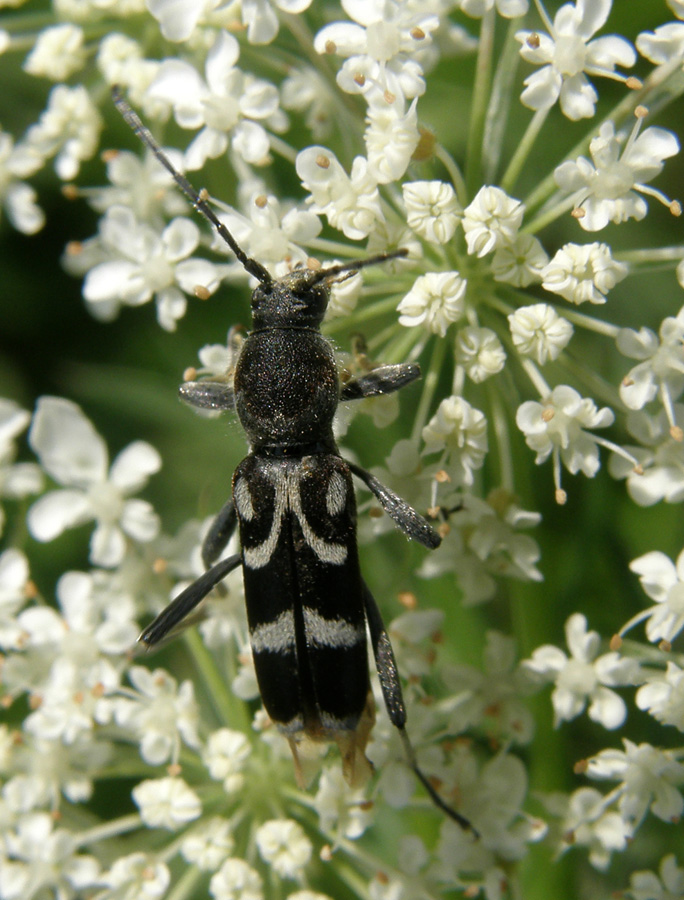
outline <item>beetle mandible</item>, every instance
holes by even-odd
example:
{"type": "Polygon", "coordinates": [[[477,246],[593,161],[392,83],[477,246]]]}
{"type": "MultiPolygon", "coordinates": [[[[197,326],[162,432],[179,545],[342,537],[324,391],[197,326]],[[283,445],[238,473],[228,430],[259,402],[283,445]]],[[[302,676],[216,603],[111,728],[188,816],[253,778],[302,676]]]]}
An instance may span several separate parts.
{"type": "Polygon", "coordinates": [[[402,740],[408,762],[435,804],[463,827],[473,829],[468,820],[444,801],[419,767],[406,730],[406,712],[394,654],[376,602],[361,575],[356,538],[356,508],[352,474],[363,481],[402,532],[434,550],[442,540],[426,519],[366,470],[341,458],[333,434],[333,419],[339,402],[392,393],[420,377],[419,365],[411,363],[378,367],[341,385],[333,349],[320,330],[329,299],[329,285],[339,276],[407,254],[403,249],[321,269],[300,268],[277,280],[257,261],[247,256],[201,194],[176,170],[116,86],[111,90],[115,105],[127,123],[168,171],[196,209],[213,225],[248,273],[260,281],[251,299],[252,328],[241,346],[232,382],[190,381],[180,387],[181,398],[198,409],[235,410],[248,439],[250,451],[234,472],[231,497],[214,519],[201,550],[207,571],[178,595],[142,633],[139,640],[148,647],[162,641],[231,571],[242,565],[250,639],[258,683],[265,710],[290,743],[298,775],[302,774],[298,747],[303,740],[336,742],[341,753],[345,778],[353,786],[364,782],[371,770],[364,751],[374,722],[374,705],[369,679],[366,627],[370,638],[386,709],[402,740]],[[237,526],[242,552],[219,560],[237,526]]]}

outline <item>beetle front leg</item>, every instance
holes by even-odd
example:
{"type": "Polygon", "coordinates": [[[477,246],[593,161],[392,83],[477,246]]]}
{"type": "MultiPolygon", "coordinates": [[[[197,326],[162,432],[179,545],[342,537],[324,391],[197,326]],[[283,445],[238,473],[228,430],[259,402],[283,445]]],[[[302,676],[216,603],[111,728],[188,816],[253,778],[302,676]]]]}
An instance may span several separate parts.
{"type": "Polygon", "coordinates": [[[232,385],[226,382],[200,381],[189,381],[182,384],[179,388],[179,396],[185,402],[197,408],[218,411],[235,410],[235,397],[232,385]]]}
{"type": "Polygon", "coordinates": [[[226,547],[236,528],[237,518],[235,507],[231,497],[224,505],[214,519],[207,534],[204,539],[202,546],[202,558],[205,568],[209,569],[226,547]]]}
{"type": "Polygon", "coordinates": [[[386,512],[408,537],[417,541],[430,549],[435,549],[440,545],[442,538],[432,527],[426,518],[418,513],[404,500],[384,485],[371,473],[348,461],[347,465],[354,474],[364,482],[378,500],[386,512]]]}
{"type": "Polygon", "coordinates": [[[343,386],[340,396],[341,401],[345,401],[387,394],[397,391],[419,378],[421,374],[420,367],[416,362],[403,364],[380,366],[367,373],[351,379],[343,386]]]}
{"type": "Polygon", "coordinates": [[[208,593],[234,569],[241,564],[242,559],[241,554],[236,554],[219,562],[198,578],[175,598],[155,619],[142,633],[138,639],[142,643],[149,647],[159,643],[184,619],[188,616],[208,593]]]}

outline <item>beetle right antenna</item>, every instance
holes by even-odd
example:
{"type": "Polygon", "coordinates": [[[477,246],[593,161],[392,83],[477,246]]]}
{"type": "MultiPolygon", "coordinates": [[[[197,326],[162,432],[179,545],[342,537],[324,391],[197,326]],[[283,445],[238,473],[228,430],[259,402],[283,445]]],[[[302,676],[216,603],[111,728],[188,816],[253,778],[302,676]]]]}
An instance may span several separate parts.
{"type": "Polygon", "coordinates": [[[195,209],[211,223],[221,237],[228,245],[247,272],[255,277],[263,284],[273,284],[273,278],[264,266],[246,254],[238,244],[226,226],[219,219],[207,202],[208,195],[205,191],[197,192],[191,184],[173,165],[149,130],[124,98],[119,85],[114,85],[111,90],[112,99],[118,111],[143,144],[148,148],[171,175],[176,183],[193,205],[195,209]]]}

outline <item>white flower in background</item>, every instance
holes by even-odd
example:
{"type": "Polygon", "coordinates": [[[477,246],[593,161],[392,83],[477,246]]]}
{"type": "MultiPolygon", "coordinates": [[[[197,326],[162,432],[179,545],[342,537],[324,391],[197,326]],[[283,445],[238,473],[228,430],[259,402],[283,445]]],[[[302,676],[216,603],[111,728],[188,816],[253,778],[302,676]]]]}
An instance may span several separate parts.
{"type": "Polygon", "coordinates": [[[558,385],[543,402],[525,401],[517,410],[516,423],[525,436],[526,444],[537,454],[535,462],[541,464],[552,455],[554,466],[554,477],[556,488],[560,491],[560,461],[573,474],[580,472],[592,478],[600,467],[597,443],[604,442],[585,429],[608,427],[614,420],[614,413],[607,406],[599,410],[591,399],[582,397],[577,391],[566,385],[558,385]]]}
{"type": "Polygon", "coordinates": [[[449,729],[456,734],[462,733],[472,728],[484,727],[489,736],[502,742],[509,740],[522,744],[529,743],[534,733],[534,720],[524,698],[532,690],[532,680],[522,667],[517,666],[515,640],[501,633],[489,630],[486,635],[482,669],[466,665],[442,665],[441,676],[454,698],[449,704],[449,729]]]}
{"type": "MultiPolygon", "coordinates": [[[[274,195],[259,191],[252,194],[245,203],[246,216],[234,210],[218,212],[219,219],[225,223],[241,247],[251,256],[281,277],[298,264],[306,265],[308,255],[301,247],[318,237],[322,227],[319,217],[313,211],[293,206],[283,206],[274,195]]],[[[213,249],[225,253],[227,246],[221,237],[215,234],[213,249]]],[[[240,273],[243,269],[238,263],[237,269],[240,273]]]]}
{"type": "Polygon", "coordinates": [[[273,819],[266,822],[257,829],[255,836],[255,841],[261,858],[282,878],[298,879],[303,875],[302,870],[310,860],[312,853],[312,844],[299,823],[290,819],[273,819]]]}
{"type": "Polygon", "coordinates": [[[487,436],[487,420],[482,412],[474,408],[464,398],[457,396],[451,396],[441,401],[436,413],[423,429],[422,436],[425,443],[424,453],[428,454],[443,451],[442,459],[447,460],[454,469],[454,483],[469,485],[474,483],[474,471],[482,467],[488,449],[487,436]]]}
{"type": "Polygon", "coordinates": [[[651,416],[643,411],[631,412],[627,418],[627,429],[640,445],[627,445],[624,449],[632,455],[637,464],[621,455],[613,454],[609,462],[609,473],[616,479],[626,478],[629,495],[639,506],[650,506],[663,500],[668,503],[678,503],[684,499],[684,442],[680,439],[684,431],[684,404],[674,404],[672,410],[664,409],[656,416],[651,416]]]}
{"type": "Polygon", "coordinates": [[[539,303],[520,308],[508,316],[509,325],[514,346],[518,352],[525,356],[532,356],[540,366],[556,359],[569,342],[573,334],[573,325],[558,315],[551,305],[539,303]]]}
{"type": "Polygon", "coordinates": [[[462,223],[465,234],[469,254],[483,257],[498,247],[512,244],[515,240],[525,212],[524,204],[517,200],[508,196],[503,190],[497,187],[484,186],[480,189],[471,203],[465,208],[462,223]]]}
{"type": "Polygon", "coordinates": [[[165,863],[157,861],[155,855],[139,852],[119,857],[113,864],[109,870],[101,874],[98,880],[98,884],[106,886],[112,892],[112,896],[120,897],[124,900],[160,900],[166,893],[170,885],[171,877],[169,870],[165,863]]]}
{"type": "Polygon", "coordinates": [[[674,854],[669,854],[662,858],[659,870],[659,877],[650,871],[640,871],[632,873],[630,880],[630,888],[624,893],[632,900],[677,900],[684,896],[684,868],[678,867],[676,858],[674,854]]]}
{"type": "Polygon", "coordinates": [[[363,789],[352,789],[345,783],[340,765],[325,768],[321,774],[313,804],[320,820],[320,828],[323,833],[338,833],[350,840],[358,839],[371,825],[373,820],[371,811],[365,803],[366,798],[363,789]]]}
{"type": "Polygon", "coordinates": [[[426,181],[406,182],[402,184],[402,191],[406,212],[406,223],[420,236],[431,243],[440,244],[447,244],[454,235],[464,211],[458,202],[453,187],[445,181],[426,181]]]}
{"type": "Polygon", "coordinates": [[[310,146],[297,155],[296,170],[303,186],[312,195],[306,199],[314,213],[326,215],[331,226],[340,229],[349,240],[360,240],[367,237],[377,222],[385,221],[380,204],[377,182],[370,174],[367,159],[357,156],[352,163],[351,175],[347,175],[334,153],[321,146],[310,146]]]}
{"type": "Polygon", "coordinates": [[[55,171],[62,180],[70,180],[77,176],[82,162],[91,158],[98,149],[102,122],[98,111],[85,88],[81,84],[73,87],[58,84],[50,93],[47,109],[42,113],[38,122],[29,127],[22,142],[23,162],[23,174],[30,175],[39,169],[48,159],[55,157],[55,171]]]}
{"type": "Polygon", "coordinates": [[[560,106],[565,116],[572,120],[593,116],[598,95],[584,73],[603,76],[624,81],[625,77],[615,71],[615,66],[632,67],[636,61],[636,54],[631,44],[623,38],[612,35],[591,40],[592,36],[606,23],[613,0],[577,0],[576,4],[566,3],[558,10],[552,23],[540,2],[538,9],[545,19],[550,34],[528,31],[519,31],[515,37],[522,45],[520,53],[526,61],[543,67],[525,79],[525,86],[520,102],[534,110],[549,108],[560,98],[560,106]]]}
{"type": "Polygon", "coordinates": [[[403,101],[394,97],[390,103],[383,95],[369,101],[364,137],[367,153],[369,174],[380,184],[390,183],[401,178],[410,164],[412,156],[420,140],[418,125],[416,100],[405,111],[403,101]]]}
{"type": "MultiPolygon", "coordinates": [[[[146,151],[143,158],[129,151],[117,151],[106,154],[107,177],[110,184],[102,188],[91,189],[88,196],[89,204],[100,214],[116,206],[129,207],[139,222],[155,222],[160,215],[171,217],[188,213],[188,204],[176,187],[171,176],[150,151],[146,151]]],[[[173,148],[164,148],[164,152],[179,172],[183,170],[183,158],[181,153],[173,148]]]]}
{"type": "Polygon", "coordinates": [[[209,886],[209,892],[214,900],[264,900],[263,885],[262,879],[258,872],[242,859],[237,857],[226,860],[217,873],[212,876],[209,886]]]}
{"type": "Polygon", "coordinates": [[[162,464],[158,452],[146,442],[140,441],[132,443],[118,455],[107,474],[108,455],[105,443],[76,404],[63,398],[43,397],[38,402],[28,440],[46,472],[65,489],[50,492],[33,504],[28,515],[29,530],[38,541],[50,541],[67,529],[95,519],[96,527],[91,539],[90,559],[95,565],[116,566],[122,561],[126,548],[125,535],[137,541],[148,542],[156,536],[159,526],[158,518],[148,502],[126,498],[141,489],[162,464]]]}
{"type": "Polygon", "coordinates": [[[116,317],[122,305],[138,306],[155,299],[159,324],[167,331],[175,330],[177,320],[185,314],[187,303],[185,294],[192,294],[198,286],[211,294],[218,288],[222,269],[209,261],[191,256],[200,243],[200,230],[193,220],[181,217],[173,219],[160,234],[152,225],[138,222],[132,209],[116,205],[107,211],[100,223],[99,236],[93,239],[105,259],[96,263],[87,273],[83,287],[83,295],[94,316],[108,322],[116,317]]]}
{"type": "Polygon", "coordinates": [[[250,43],[260,45],[269,43],[277,36],[279,28],[279,20],[276,10],[280,10],[288,14],[295,15],[304,12],[311,4],[312,0],[261,0],[241,0],[242,22],[247,28],[247,38],[250,43]]]}
{"type": "Polygon", "coordinates": [[[680,553],[675,564],[661,551],[652,551],[630,562],[630,569],[638,575],[643,589],[649,598],[655,601],[655,605],[637,616],[634,621],[646,620],[645,629],[648,640],[652,642],[664,641],[671,643],[684,626],[684,550],[680,553]]]}
{"type": "Polygon", "coordinates": [[[583,245],[567,243],[558,251],[542,272],[542,286],[545,290],[559,295],[570,302],[578,305],[587,301],[594,304],[605,304],[607,293],[628,274],[628,267],[612,258],[611,249],[607,244],[595,242],[583,245]]]}
{"type": "Polygon", "coordinates": [[[82,68],[86,61],[87,55],[84,45],[84,34],[81,28],[70,23],[66,23],[48,28],[41,32],[32,50],[27,57],[22,68],[31,75],[43,76],[55,81],[64,81],[75,72],[82,68]]]}
{"type": "Polygon", "coordinates": [[[171,42],[185,42],[192,36],[197,25],[210,15],[213,10],[220,5],[221,0],[146,0],[146,6],[153,17],[159,22],[162,35],[171,42]]]}
{"type": "Polygon", "coordinates": [[[14,142],[11,135],[0,130],[0,202],[12,226],[24,234],[34,234],[43,228],[45,220],[44,213],[36,202],[37,193],[31,186],[20,180],[25,171],[21,158],[21,152],[18,156],[14,151],[14,142]]]}
{"type": "Polygon", "coordinates": [[[203,871],[216,871],[219,867],[233,852],[235,843],[232,833],[232,823],[226,819],[217,816],[202,822],[185,836],[181,845],[181,852],[186,861],[195,865],[203,871]]]}
{"type": "Polygon", "coordinates": [[[140,742],[140,754],[144,761],[151,765],[158,765],[170,761],[176,761],[180,750],[181,741],[191,748],[198,749],[200,741],[197,731],[199,715],[192,682],[184,680],[179,687],[174,678],[161,669],[152,671],[140,665],[129,669],[128,676],[134,690],[125,696],[112,698],[110,705],[115,722],[140,742]]]}
{"type": "Polygon", "coordinates": [[[21,816],[14,825],[9,824],[3,835],[3,864],[0,868],[0,896],[15,899],[40,895],[70,898],[95,891],[99,885],[100,866],[95,857],[78,853],[79,846],[78,835],[58,826],[49,812],[32,812],[21,816]]]}
{"type": "Polygon", "coordinates": [[[496,7],[497,12],[503,17],[508,18],[516,18],[527,13],[529,6],[528,0],[457,0],[457,6],[465,13],[474,18],[481,18],[489,11],[496,7]]]}
{"type": "Polygon", "coordinates": [[[517,287],[526,287],[533,283],[541,281],[543,270],[548,262],[548,256],[540,241],[532,235],[519,233],[511,242],[498,246],[494,253],[490,266],[493,275],[496,281],[507,283],[517,287]]]}
{"type": "Polygon", "coordinates": [[[563,721],[570,721],[582,713],[587,705],[589,718],[598,722],[608,729],[615,729],[622,725],[626,717],[626,706],[624,701],[612,688],[616,686],[632,684],[640,671],[636,660],[620,657],[616,651],[600,655],[600,636],[596,631],[587,631],[587,621],[584,615],[576,612],[566,621],[565,630],[570,657],[554,645],[545,645],[536,649],[531,658],[522,664],[528,671],[555,685],[552,695],[554,714],[554,723],[556,727],[563,721]]]}
{"type": "Polygon", "coordinates": [[[662,724],[675,726],[679,731],[684,731],[684,670],[670,659],[665,673],[659,672],[647,676],[647,683],[640,687],[635,696],[636,705],[641,709],[646,711],[662,724]]]}
{"type": "Polygon", "coordinates": [[[633,835],[633,828],[625,822],[619,813],[606,807],[605,797],[594,788],[582,787],[572,793],[569,799],[568,808],[561,824],[561,832],[570,847],[580,846],[589,848],[589,860],[594,867],[602,871],[606,870],[611,862],[611,853],[624,851],[633,835]]]}
{"type": "Polygon", "coordinates": [[[410,99],[424,94],[425,86],[421,65],[412,57],[430,44],[431,34],[439,25],[439,17],[397,0],[341,0],[346,14],[357,23],[335,22],[320,30],[314,39],[314,49],[320,54],[335,54],[346,58],[337,76],[337,81],[342,90],[353,93],[363,92],[366,86],[401,97],[410,99]]]}
{"type": "Polygon", "coordinates": [[[636,744],[625,738],[623,742],[625,750],[605,749],[587,761],[587,776],[599,780],[616,780],[621,782],[618,792],[618,808],[627,825],[637,827],[649,809],[656,816],[666,822],[676,822],[684,810],[684,798],[676,786],[684,783],[684,765],[677,761],[674,753],[660,750],[646,743],[636,744]]]}
{"type": "MultiPolygon", "coordinates": [[[[643,32],[637,36],[636,45],[640,54],[656,65],[665,65],[675,60],[684,58],[684,23],[678,22],[672,22],[655,28],[653,32],[643,32]]],[[[678,17],[682,18],[681,11],[678,17]]]]}
{"type": "Polygon", "coordinates": [[[150,98],[147,92],[157,73],[161,64],[160,60],[144,58],[142,45],[135,40],[120,33],[110,33],[100,41],[97,56],[97,65],[107,83],[125,88],[130,100],[145,118],[162,119],[168,118],[170,110],[168,104],[160,100],[150,98]]]}
{"type": "Polygon", "coordinates": [[[506,359],[504,348],[496,335],[491,329],[474,326],[468,326],[458,331],[455,344],[455,358],[459,365],[463,366],[469,378],[476,383],[480,383],[503,369],[506,359]]]}
{"type": "Polygon", "coordinates": [[[201,756],[212,779],[223,781],[223,790],[228,794],[234,793],[240,790],[244,783],[244,769],[251,753],[251,747],[247,738],[243,733],[226,728],[221,728],[211,733],[201,756]]]}
{"type": "Polygon", "coordinates": [[[175,831],[201,815],[202,808],[200,799],[184,780],[178,777],[166,777],[165,778],[149,779],[141,782],[131,791],[134,802],[138,806],[143,823],[148,827],[161,828],[175,831]]]}
{"type": "Polygon", "coordinates": [[[315,141],[320,141],[327,137],[331,130],[333,122],[332,108],[333,94],[329,84],[319,72],[307,65],[297,68],[293,68],[281,86],[281,104],[284,109],[297,111],[304,114],[305,122],[315,141]]]}
{"type": "Polygon", "coordinates": [[[202,129],[187,149],[185,155],[185,167],[190,170],[200,169],[208,159],[216,158],[226,151],[230,139],[232,146],[246,162],[261,163],[269,152],[269,138],[263,126],[256,121],[266,119],[278,110],[278,93],[275,87],[264,80],[243,73],[236,65],[239,55],[239,44],[235,36],[221,30],[207,56],[205,68],[206,83],[191,64],[179,59],[164,60],[148,92],[152,98],[164,101],[173,107],[175,119],[181,127],[189,129],[202,129]]]}
{"type": "MultiPolygon", "coordinates": [[[[30,421],[30,414],[14,401],[0,397],[0,497],[13,500],[41,491],[44,479],[38,464],[30,463],[15,463],[16,449],[14,440],[27,426],[30,421]]],[[[0,534],[2,534],[5,518],[4,510],[0,506],[0,534]]]]}
{"type": "Polygon", "coordinates": [[[658,127],[649,127],[639,135],[643,115],[639,115],[632,131],[626,142],[616,133],[612,121],[604,122],[589,145],[591,161],[581,155],[574,161],[566,161],[555,169],[555,179],[561,190],[573,194],[574,207],[583,213],[577,217],[581,227],[588,231],[597,231],[605,227],[609,222],[620,223],[632,218],[640,220],[646,216],[648,206],[641,194],[654,197],[670,208],[671,204],[664,194],[646,185],[662,171],[664,160],[679,152],[679,141],[673,133],[658,127]]]}
{"type": "Polygon", "coordinates": [[[16,616],[27,601],[29,571],[28,562],[24,554],[16,548],[9,548],[0,555],[0,648],[4,651],[18,649],[22,635],[22,630],[16,616]]]}
{"type": "Polygon", "coordinates": [[[412,288],[400,302],[396,309],[400,313],[399,323],[407,327],[413,327],[424,324],[431,332],[444,337],[450,324],[462,318],[465,312],[465,297],[467,282],[456,270],[452,272],[430,272],[417,278],[412,288]]]}
{"type": "Polygon", "coordinates": [[[663,320],[658,335],[643,326],[638,332],[632,329],[621,329],[616,340],[618,348],[625,356],[642,361],[623,378],[620,387],[620,397],[629,409],[638,410],[660,395],[666,408],[671,409],[672,400],[676,399],[684,388],[684,306],[675,317],[668,317],[663,320]]]}

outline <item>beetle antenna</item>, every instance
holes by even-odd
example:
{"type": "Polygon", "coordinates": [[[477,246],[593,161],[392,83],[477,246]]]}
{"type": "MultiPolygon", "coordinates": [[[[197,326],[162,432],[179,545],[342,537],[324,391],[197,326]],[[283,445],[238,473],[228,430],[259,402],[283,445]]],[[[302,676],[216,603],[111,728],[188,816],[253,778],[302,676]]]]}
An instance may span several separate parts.
{"type": "Polygon", "coordinates": [[[370,266],[380,264],[388,260],[401,257],[406,257],[410,251],[406,248],[401,248],[394,251],[385,251],[369,258],[361,260],[356,260],[328,267],[320,270],[315,273],[308,282],[306,286],[311,287],[320,282],[343,272],[355,272],[359,269],[370,266]]]}
{"type": "Polygon", "coordinates": [[[247,272],[255,277],[263,284],[271,284],[274,280],[265,267],[244,252],[225,225],[217,216],[207,202],[208,194],[204,189],[198,192],[192,185],[173,165],[149,130],[124,98],[119,85],[114,85],[111,90],[112,99],[118,111],[142,143],[149,148],[156,158],[169,172],[178,186],[192,203],[193,207],[213,225],[219,235],[228,245],[247,272]]]}

